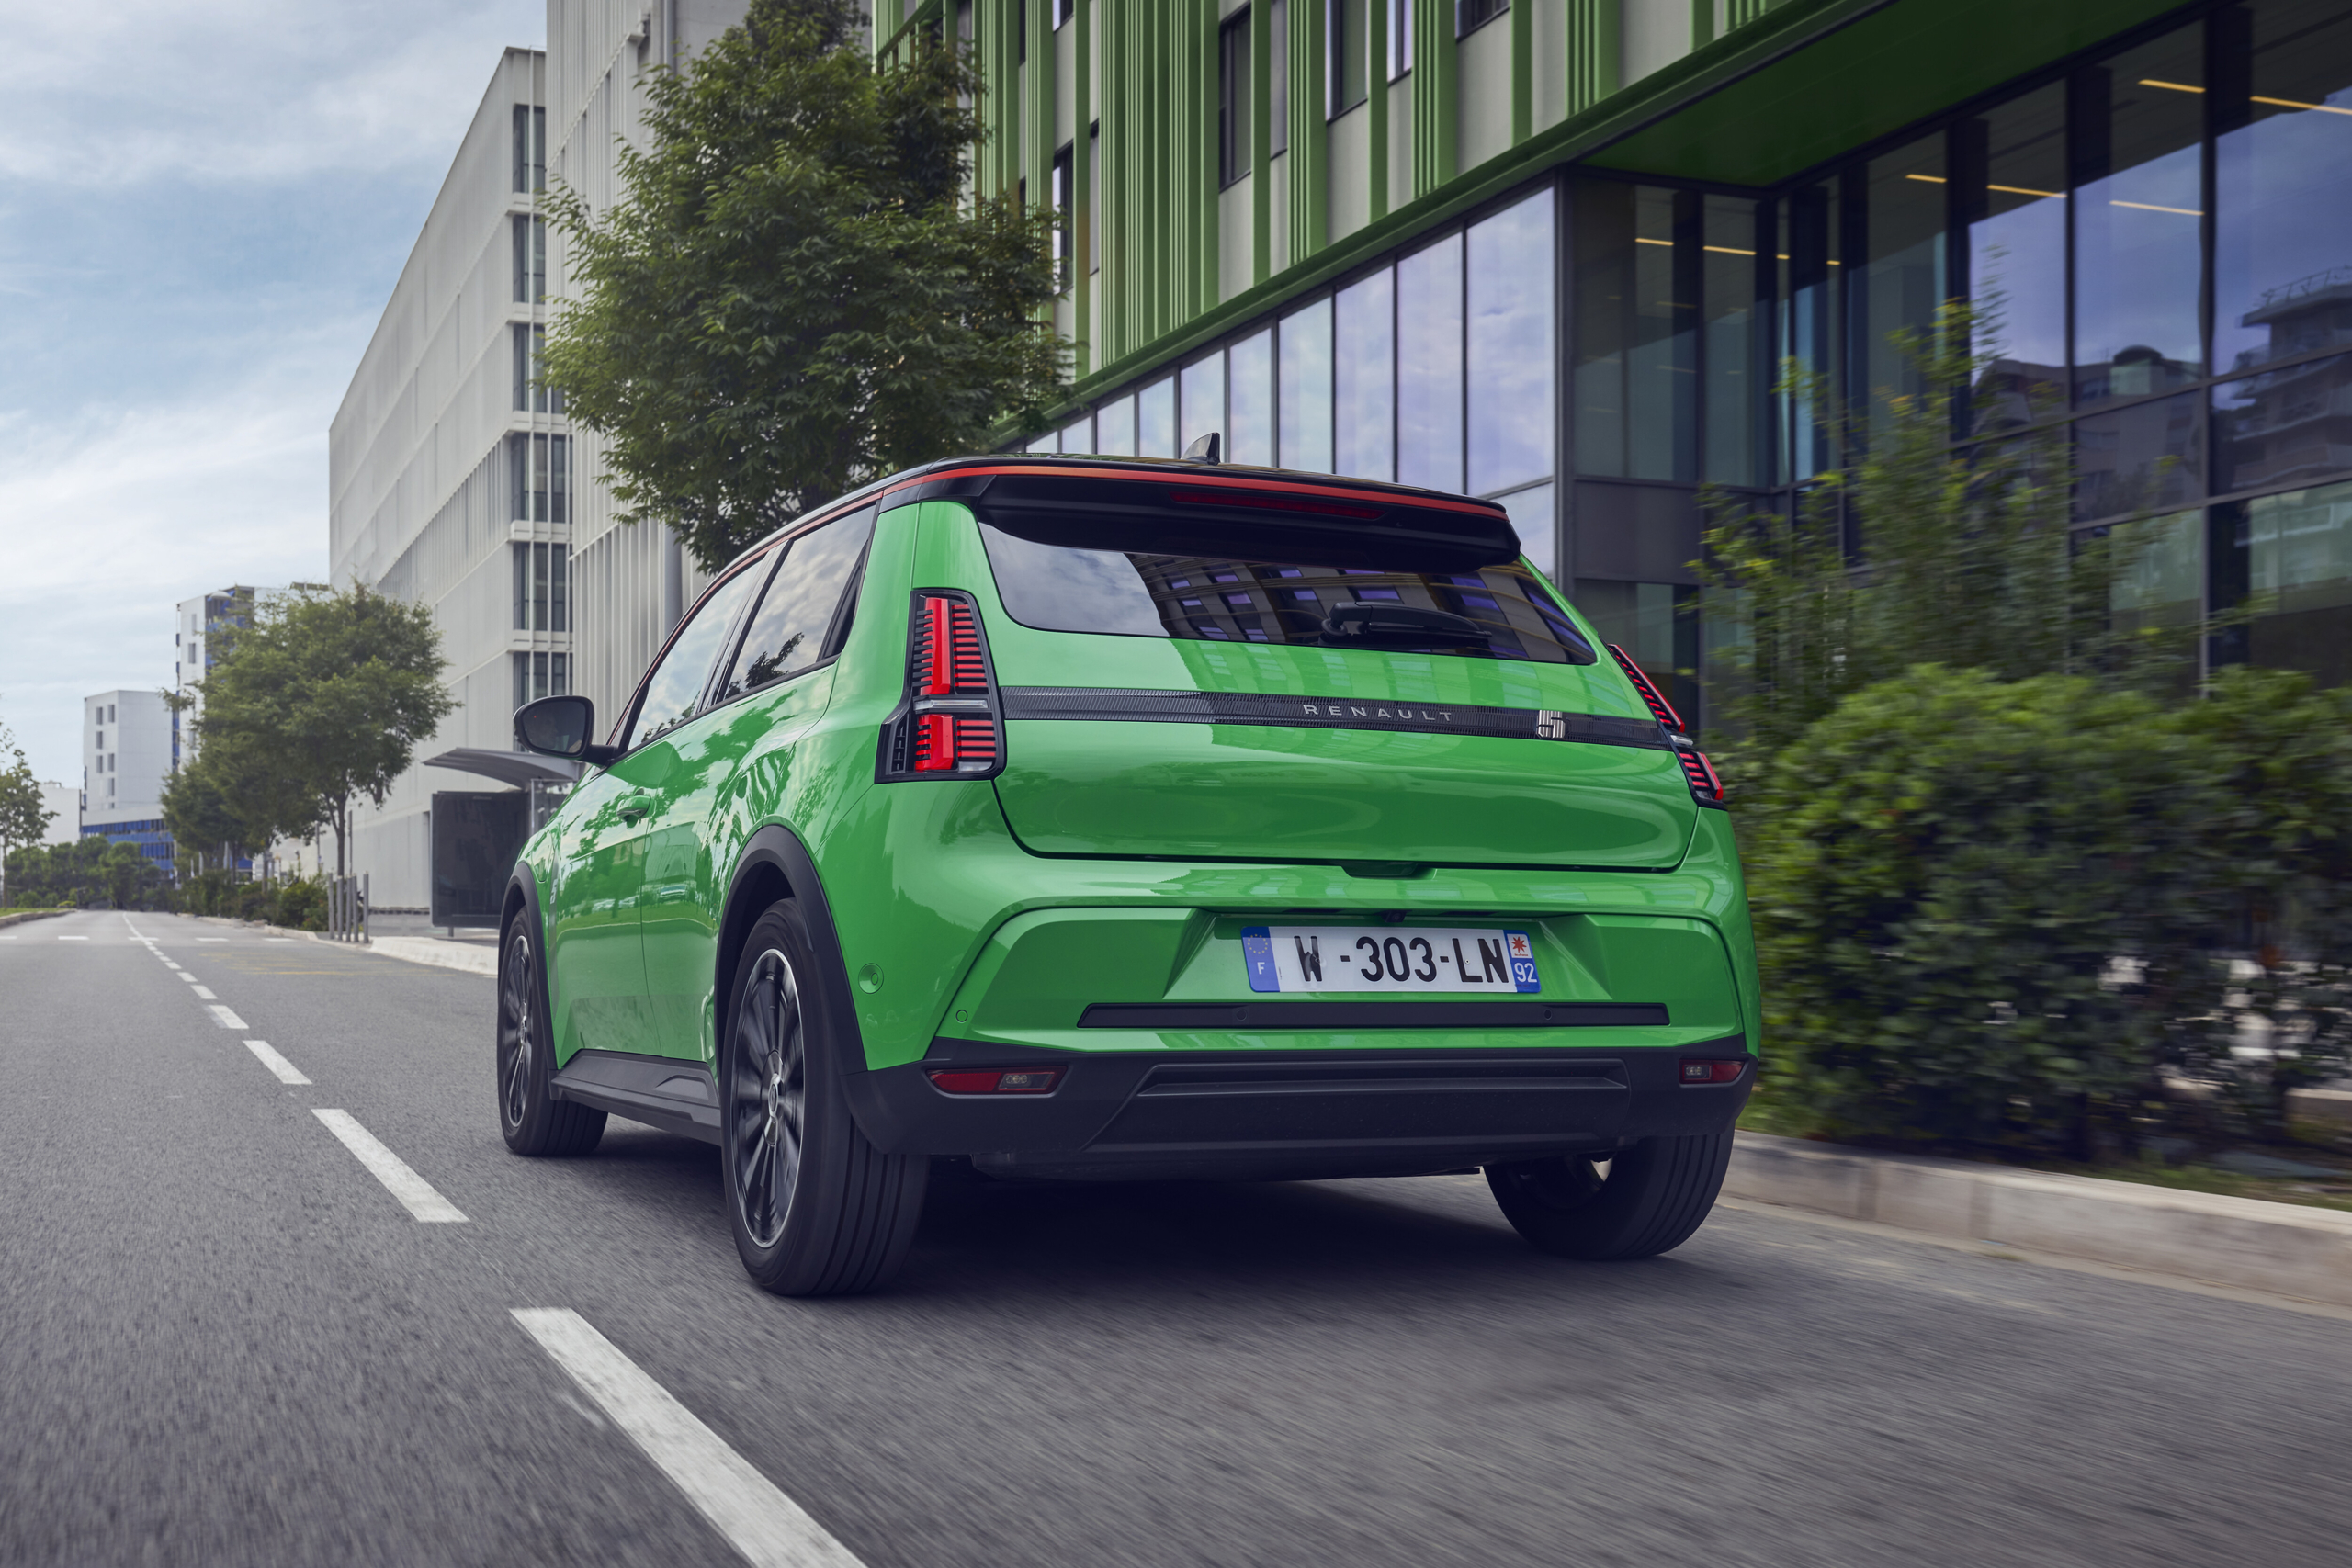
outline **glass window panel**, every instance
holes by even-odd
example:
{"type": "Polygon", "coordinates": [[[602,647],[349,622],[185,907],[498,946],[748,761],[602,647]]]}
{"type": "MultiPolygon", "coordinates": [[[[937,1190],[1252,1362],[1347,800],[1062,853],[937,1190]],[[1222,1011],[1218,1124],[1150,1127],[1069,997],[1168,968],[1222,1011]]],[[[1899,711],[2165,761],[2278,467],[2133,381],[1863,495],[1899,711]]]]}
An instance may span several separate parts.
{"type": "Polygon", "coordinates": [[[1337,405],[1334,435],[1334,472],[1383,480],[1394,479],[1395,390],[1395,297],[1393,274],[1386,267],[1341,291],[1335,299],[1335,371],[1337,405]]]}
{"type": "Polygon", "coordinates": [[[2076,424],[2076,517],[2084,519],[2169,509],[2197,501],[2202,494],[2204,393],[2187,393],[2081,418],[2076,424]]]}
{"type": "Polygon", "coordinates": [[[1576,369],[1577,467],[1592,476],[1686,480],[1697,478],[1697,332],[1702,198],[1695,195],[1597,179],[1578,186],[1576,237],[1578,330],[1576,369]]]}
{"type": "Polygon", "coordinates": [[[1228,355],[1228,428],[1225,434],[1225,461],[1251,466],[1272,466],[1274,454],[1273,357],[1272,333],[1268,329],[1232,344],[1228,355]]]}
{"type": "Polygon", "coordinates": [[[1949,296],[1944,240],[1947,194],[1943,137],[1937,134],[1871,161],[1866,165],[1862,211],[1868,255],[1848,281],[1860,340],[1858,346],[1864,385],[1848,395],[1866,408],[1871,426],[1883,429],[1893,418],[1892,399],[1917,397],[1927,389],[1914,351],[1906,352],[1894,341],[1899,333],[1931,333],[1937,305],[1949,296]]]}
{"type": "Polygon", "coordinates": [[[540,542],[530,547],[533,563],[531,630],[541,631],[550,630],[550,601],[551,595],[549,546],[540,542]]]}
{"type": "Polygon", "coordinates": [[[1697,677],[1701,648],[1697,589],[1675,584],[1579,578],[1574,602],[1603,640],[1623,649],[1655,684],[1690,727],[1700,725],[1697,677]]]}
{"type": "Polygon", "coordinates": [[[2213,388],[2212,489],[2217,493],[2312,480],[2352,468],[2352,355],[2303,362],[2213,388]]]}
{"type": "Polygon", "coordinates": [[[870,507],[793,541],[748,626],[733,667],[714,700],[723,702],[807,670],[825,657],[824,642],[842,599],[843,592],[872,534],[877,512],[870,507]]]}
{"type": "Polygon", "coordinates": [[[2269,613],[2251,623],[2237,640],[2255,664],[2309,671],[2329,684],[2352,682],[2352,483],[2341,483],[2256,499],[2219,510],[2216,543],[2237,558],[2217,565],[2217,581],[2231,578],[2263,599],[2269,613]]]}
{"type": "Polygon", "coordinates": [[[549,546],[552,555],[551,575],[553,586],[551,632],[567,633],[571,630],[569,623],[570,590],[570,548],[568,544],[559,543],[549,546]]]}
{"type": "Polygon", "coordinates": [[[1458,233],[1406,257],[1397,264],[1397,478],[1401,482],[1458,491],[1462,487],[1462,248],[1458,233]]]}
{"type": "Polygon", "coordinates": [[[526,631],[530,629],[529,604],[530,545],[519,543],[512,546],[513,566],[513,629],[526,631]]]}
{"type": "Polygon", "coordinates": [[[1547,189],[1472,226],[1467,232],[1468,490],[1485,494],[1550,475],[1553,469],[1555,402],[1553,193],[1547,189]]]}
{"type": "Polygon", "coordinates": [[[1550,580],[1558,578],[1555,486],[1546,482],[1498,498],[1509,514],[1521,542],[1522,553],[1550,580]]]}
{"type": "Polygon", "coordinates": [[[1145,388],[1136,398],[1136,432],[1135,456],[1168,458],[1177,457],[1181,449],[1177,441],[1177,380],[1170,377],[1145,388]]]}
{"type": "Polygon", "coordinates": [[[1975,390],[1985,406],[1975,417],[1985,431],[2012,427],[2063,408],[2065,396],[2065,196],[2064,86],[2053,85],[1957,124],[1953,130],[1952,178],[1962,186],[1954,196],[1967,220],[1967,293],[1977,315],[1976,349],[1992,356],[1975,390]]]}
{"type": "Polygon", "coordinates": [[[564,434],[533,438],[545,443],[550,455],[548,467],[550,501],[549,520],[558,523],[569,523],[569,461],[571,438],[564,434]]]}
{"type": "Polygon", "coordinates": [[[2219,45],[2229,48],[2232,29],[2251,27],[2251,65],[2242,102],[2216,102],[2216,121],[2230,127],[2216,141],[2215,362],[2222,367],[2247,368],[2284,356],[2352,343],[2352,14],[2340,0],[2276,0],[2218,14],[2219,45]]]}
{"type": "Polygon", "coordinates": [[[1780,422],[1789,439],[1788,473],[1796,481],[1808,479],[1837,463],[1828,410],[1818,405],[1815,393],[1821,383],[1831,381],[1842,353],[1840,263],[1837,251],[1843,203],[1832,186],[1817,185],[1796,189],[1784,204],[1785,251],[1781,253],[1782,318],[1778,335],[1785,355],[1806,380],[1778,398],[1780,422]]]}
{"type": "Polygon", "coordinates": [[[2206,525],[2200,510],[2118,525],[2111,533],[2121,548],[2123,569],[2110,588],[2110,604],[2121,630],[2191,626],[2202,618],[2204,598],[2206,525]]]}
{"type": "Polygon", "coordinates": [[[1769,315],[1759,290],[1768,286],[1758,265],[1759,203],[1710,195],[1703,198],[1702,389],[1706,479],[1721,484],[1755,485],[1766,482],[1760,464],[1770,350],[1766,335],[1769,315]]]}
{"type": "Polygon", "coordinates": [[[648,677],[642,701],[634,718],[628,747],[639,746],[693,717],[737,610],[765,576],[765,557],[756,558],[716,585],[684,623],[648,677]]]}
{"type": "MultiPolygon", "coordinates": [[[[1183,368],[1180,379],[1178,441],[1170,457],[1179,456],[1203,434],[1227,431],[1225,363],[1223,354],[1214,354],[1183,368]]],[[[1228,432],[1224,446],[1228,458],[1233,446],[1228,432]]]]}
{"type": "Polygon", "coordinates": [[[1058,431],[1049,431],[1033,439],[1024,449],[1030,454],[1049,454],[1057,453],[1059,449],[1060,434],[1058,431]]]}
{"type": "Polygon", "coordinates": [[[2200,330],[2203,83],[2201,27],[2189,27],[2077,73],[2073,84],[2076,162],[2074,202],[2076,240],[2075,389],[2080,405],[2167,389],[2204,373],[2200,330]]]}
{"type": "Polygon", "coordinates": [[[1060,452],[1071,454],[1091,454],[1097,451],[1094,442],[1093,424],[1091,417],[1084,417],[1063,428],[1060,434],[1060,452]]]}
{"type": "Polygon", "coordinates": [[[1104,405],[1096,413],[1097,450],[1106,456],[1136,456],[1135,400],[1129,397],[1124,397],[1104,405]]]}
{"type": "Polygon", "coordinates": [[[1319,472],[1333,472],[1332,367],[1332,302],[1328,297],[1283,320],[1279,335],[1280,466],[1290,468],[1319,472]]]}

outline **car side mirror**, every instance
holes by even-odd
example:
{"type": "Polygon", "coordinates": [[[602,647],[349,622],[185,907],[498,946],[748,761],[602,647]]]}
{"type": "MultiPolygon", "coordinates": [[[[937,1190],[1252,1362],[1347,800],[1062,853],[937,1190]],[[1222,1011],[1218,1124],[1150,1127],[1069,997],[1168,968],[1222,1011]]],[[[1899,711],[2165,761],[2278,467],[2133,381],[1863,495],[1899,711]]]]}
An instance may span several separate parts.
{"type": "Polygon", "coordinates": [[[594,715],[593,702],[583,695],[557,695],[536,700],[518,709],[514,716],[516,742],[525,750],[567,758],[598,765],[611,761],[617,754],[616,749],[593,743],[594,715]]]}

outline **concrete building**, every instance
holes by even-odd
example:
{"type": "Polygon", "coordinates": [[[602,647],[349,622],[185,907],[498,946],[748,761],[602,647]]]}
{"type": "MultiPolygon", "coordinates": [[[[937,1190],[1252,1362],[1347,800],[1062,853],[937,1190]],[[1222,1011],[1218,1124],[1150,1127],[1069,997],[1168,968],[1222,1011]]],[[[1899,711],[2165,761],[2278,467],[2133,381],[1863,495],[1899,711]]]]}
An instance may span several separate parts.
{"type": "MultiPolygon", "coordinates": [[[[551,168],[596,211],[607,210],[619,195],[618,146],[644,144],[647,73],[657,67],[678,66],[743,17],[745,0],[549,0],[548,10],[548,115],[551,168]]],[[[581,627],[574,688],[594,699],[601,718],[616,713],[704,581],[669,529],[620,524],[608,489],[592,477],[604,471],[602,445],[594,432],[582,430],[575,436],[579,486],[573,519],[574,576],[581,627]]],[[[551,291],[558,299],[572,296],[560,235],[550,237],[551,291]]]]}
{"type": "Polygon", "coordinates": [[[171,766],[175,770],[193,757],[198,744],[193,725],[201,713],[203,681],[225,648],[222,632],[251,626],[259,595],[265,591],[248,585],[236,585],[181,601],[176,607],[174,663],[175,690],[191,704],[187,709],[171,713],[171,766]]]}
{"type": "Polygon", "coordinates": [[[168,874],[173,862],[173,843],[162,822],[161,792],[172,767],[173,730],[170,707],[160,691],[126,689],[101,693],[85,698],[82,738],[84,762],[78,824],[80,835],[135,843],[168,874]]]}
{"type": "MultiPolygon", "coordinates": [[[[447,682],[460,705],[419,758],[467,749],[512,751],[512,709],[534,697],[573,688],[572,501],[578,467],[562,406],[536,381],[548,297],[545,228],[535,195],[547,184],[545,57],[537,50],[508,49],[502,58],[330,429],[330,558],[334,581],[356,581],[433,610],[449,664],[447,682]]],[[[356,816],[352,869],[369,873],[378,908],[424,908],[428,899],[429,808],[433,791],[482,787],[474,776],[419,763],[401,778],[381,807],[363,807],[356,816]]]]}
{"type": "Polygon", "coordinates": [[[40,842],[44,847],[72,842],[80,835],[80,791],[70,785],[51,781],[40,781],[38,784],[44,807],[51,814],[40,842]]]}

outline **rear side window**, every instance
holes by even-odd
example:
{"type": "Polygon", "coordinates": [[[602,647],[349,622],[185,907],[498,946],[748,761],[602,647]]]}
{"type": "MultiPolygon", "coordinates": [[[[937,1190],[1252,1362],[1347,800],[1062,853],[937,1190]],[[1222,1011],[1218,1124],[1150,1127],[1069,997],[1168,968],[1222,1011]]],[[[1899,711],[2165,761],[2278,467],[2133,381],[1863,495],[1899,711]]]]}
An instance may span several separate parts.
{"type": "Polygon", "coordinates": [[[846,627],[845,594],[875,526],[876,510],[869,507],[794,539],[773,577],[748,627],[731,671],[714,701],[723,702],[800,672],[831,657],[846,627]]]}
{"type": "Polygon", "coordinates": [[[1596,652],[1527,570],[1513,563],[1452,570],[1383,570],[1297,559],[1251,559],[1092,549],[1032,541],[983,523],[980,526],[1001,597],[1013,620],[1037,629],[1193,640],[1335,647],[1574,664],[1594,663],[1596,652]]]}
{"type": "Polygon", "coordinates": [[[639,747],[694,717],[728,633],[742,604],[762,578],[758,557],[711,589],[675,637],[647,680],[642,699],[625,750],[639,747]]]}

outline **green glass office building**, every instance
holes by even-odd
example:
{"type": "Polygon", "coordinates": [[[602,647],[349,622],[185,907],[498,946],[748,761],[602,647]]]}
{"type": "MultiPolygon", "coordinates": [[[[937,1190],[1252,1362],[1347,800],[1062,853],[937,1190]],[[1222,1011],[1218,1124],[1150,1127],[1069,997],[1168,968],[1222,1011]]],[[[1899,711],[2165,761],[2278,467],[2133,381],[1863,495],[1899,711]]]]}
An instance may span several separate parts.
{"type": "Polygon", "coordinates": [[[1695,578],[1704,486],[1780,506],[1828,461],[1822,410],[1774,392],[1792,359],[1855,408],[1905,389],[1912,370],[1888,339],[1957,298],[1998,319],[1988,411],[1955,423],[1955,443],[2055,424],[2073,441],[2078,526],[2136,523],[2156,536],[2135,586],[2140,610],[2182,616],[2261,594],[2262,616],[2213,642],[2209,654],[2352,678],[2352,10],[2340,0],[2247,0],[2169,7],[2132,0],[911,0],[885,50],[932,28],[968,38],[989,80],[983,188],[1019,191],[1066,213],[1059,328],[1075,348],[1074,400],[1033,449],[1173,456],[1197,433],[1222,431],[1229,459],[1390,479],[1496,496],[1580,604],[1694,708],[1702,650],[1695,578]]]}

